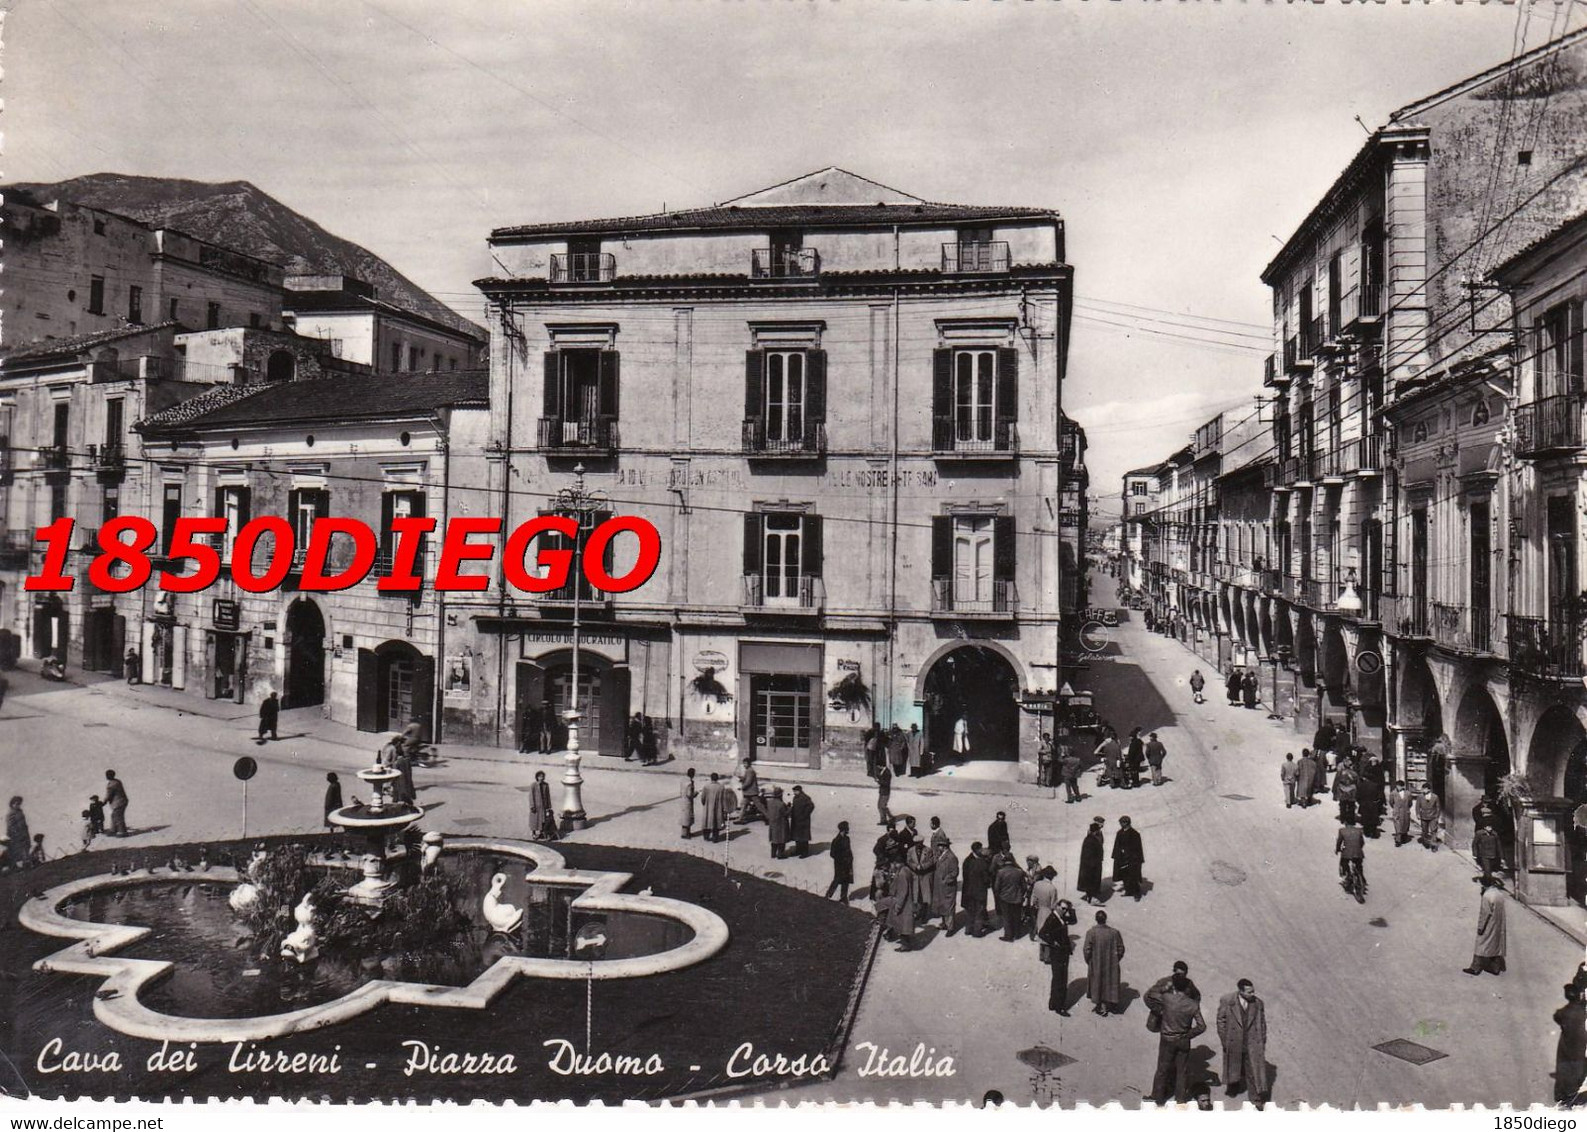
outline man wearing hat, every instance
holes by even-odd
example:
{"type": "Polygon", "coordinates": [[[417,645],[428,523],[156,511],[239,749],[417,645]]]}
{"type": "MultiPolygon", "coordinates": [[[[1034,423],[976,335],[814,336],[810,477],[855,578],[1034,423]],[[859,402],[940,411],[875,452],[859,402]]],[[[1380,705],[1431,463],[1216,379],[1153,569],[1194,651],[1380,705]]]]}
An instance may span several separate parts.
{"type": "Polygon", "coordinates": [[[1144,852],[1140,834],[1132,826],[1129,816],[1119,818],[1119,829],[1116,833],[1111,855],[1114,865],[1114,879],[1122,884],[1124,893],[1137,901],[1141,900],[1142,867],[1144,863],[1144,852]]]}

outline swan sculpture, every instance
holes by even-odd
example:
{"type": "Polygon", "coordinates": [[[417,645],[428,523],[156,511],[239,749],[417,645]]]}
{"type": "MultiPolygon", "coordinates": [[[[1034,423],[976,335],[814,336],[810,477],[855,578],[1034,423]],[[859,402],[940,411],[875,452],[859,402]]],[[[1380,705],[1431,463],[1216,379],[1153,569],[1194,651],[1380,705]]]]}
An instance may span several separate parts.
{"type": "Polygon", "coordinates": [[[521,925],[523,918],[522,910],[500,899],[507,879],[505,874],[497,873],[493,875],[490,888],[482,902],[482,909],[484,916],[493,931],[510,932],[514,931],[521,925]]]}
{"type": "Polygon", "coordinates": [[[301,965],[318,957],[317,934],[314,925],[315,912],[311,894],[305,894],[294,910],[294,917],[298,925],[297,929],[283,939],[280,954],[282,959],[292,959],[301,965]]]}

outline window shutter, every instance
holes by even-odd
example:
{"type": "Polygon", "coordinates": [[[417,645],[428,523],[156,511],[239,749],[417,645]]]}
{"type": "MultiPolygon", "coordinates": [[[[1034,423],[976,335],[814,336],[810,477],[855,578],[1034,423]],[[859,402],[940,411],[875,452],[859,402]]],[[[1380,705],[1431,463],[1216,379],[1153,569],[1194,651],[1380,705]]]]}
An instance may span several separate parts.
{"type": "Polygon", "coordinates": [[[1013,581],[1015,574],[1015,539],[1014,520],[1013,516],[999,515],[994,518],[994,580],[1013,581]]]}
{"type": "Polygon", "coordinates": [[[934,350],[933,359],[934,368],[933,377],[933,406],[932,410],[934,417],[951,417],[953,410],[953,350],[948,348],[934,350]]]}
{"type": "Polygon", "coordinates": [[[1009,421],[1018,421],[1018,380],[1019,352],[1017,348],[1004,347],[997,350],[997,415],[1000,420],[1009,421]]]}
{"type": "MultiPolygon", "coordinates": [[[[591,514],[591,526],[583,534],[586,542],[595,530],[614,516],[612,511],[601,511],[591,514]]],[[[602,568],[608,575],[612,574],[615,564],[614,545],[616,540],[608,540],[603,551],[602,568]]]]}
{"type": "Polygon", "coordinates": [[[826,410],[826,351],[817,349],[806,350],[806,380],[807,384],[805,416],[807,424],[825,424],[826,410]]]}
{"type": "Polygon", "coordinates": [[[225,517],[225,493],[226,489],[223,487],[216,487],[213,494],[214,500],[214,505],[211,514],[215,517],[225,517]]]}
{"type": "Polygon", "coordinates": [[[251,487],[245,486],[236,489],[238,498],[238,531],[251,520],[251,487]]]}
{"type": "Polygon", "coordinates": [[[932,516],[932,533],[931,574],[933,579],[937,579],[950,577],[952,572],[952,516],[932,516]]]}
{"type": "Polygon", "coordinates": [[[765,354],[759,349],[746,350],[745,405],[745,420],[761,418],[764,414],[763,398],[765,354]]]}
{"type": "Polygon", "coordinates": [[[600,351],[600,399],[601,415],[615,419],[619,416],[619,374],[620,356],[617,350],[600,351]]]}
{"type": "Polygon", "coordinates": [[[330,513],[330,491],[322,489],[315,492],[315,519],[327,518],[330,513]]]}
{"type": "Polygon", "coordinates": [[[388,491],[381,494],[381,515],[379,533],[379,545],[382,554],[388,556],[394,553],[396,540],[391,529],[395,508],[395,493],[388,491]]]}
{"type": "Polygon", "coordinates": [[[762,515],[753,512],[744,514],[744,545],[743,549],[744,571],[745,576],[758,576],[762,570],[762,548],[763,536],[762,515]]]}
{"type": "Polygon", "coordinates": [[[1568,356],[1571,373],[1567,386],[1573,392],[1580,392],[1584,384],[1583,366],[1584,362],[1583,352],[1584,339],[1583,316],[1583,305],[1579,303],[1572,303],[1569,313],[1569,327],[1570,335],[1568,356]]]}
{"type": "Polygon", "coordinates": [[[811,577],[821,577],[823,556],[823,527],[821,515],[807,515],[804,517],[801,544],[801,574],[811,577]]]}
{"type": "Polygon", "coordinates": [[[559,356],[555,350],[544,353],[543,416],[550,419],[561,418],[561,399],[560,378],[558,362],[559,356]]]}
{"type": "Polygon", "coordinates": [[[287,512],[286,518],[295,535],[297,522],[297,517],[301,501],[302,489],[290,489],[288,493],[287,512]]]}

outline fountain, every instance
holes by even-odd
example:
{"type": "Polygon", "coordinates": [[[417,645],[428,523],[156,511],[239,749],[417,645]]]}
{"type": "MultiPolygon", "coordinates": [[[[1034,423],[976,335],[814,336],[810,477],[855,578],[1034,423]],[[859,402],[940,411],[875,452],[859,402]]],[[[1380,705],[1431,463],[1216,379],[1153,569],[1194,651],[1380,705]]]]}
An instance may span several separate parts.
{"type": "Polygon", "coordinates": [[[362,859],[363,878],[345,891],[345,897],[361,904],[379,906],[397,885],[396,870],[408,853],[398,837],[423,816],[423,810],[413,803],[393,801],[388,795],[393,783],[402,777],[400,771],[390,766],[378,764],[357,772],[357,777],[371,787],[373,797],[369,803],[354,802],[327,815],[328,822],[349,832],[364,835],[369,847],[362,859]]]}

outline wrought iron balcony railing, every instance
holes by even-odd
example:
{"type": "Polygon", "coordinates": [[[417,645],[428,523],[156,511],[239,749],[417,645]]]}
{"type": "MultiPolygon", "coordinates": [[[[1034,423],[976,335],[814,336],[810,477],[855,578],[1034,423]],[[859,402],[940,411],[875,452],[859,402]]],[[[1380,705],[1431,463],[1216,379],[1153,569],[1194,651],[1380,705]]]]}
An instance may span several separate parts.
{"type": "Polygon", "coordinates": [[[1551,396],[1520,405],[1516,410],[1516,451],[1520,457],[1534,457],[1550,452],[1575,450],[1583,447],[1583,394],[1571,392],[1551,396]]]}
{"type": "Polygon", "coordinates": [[[1512,667],[1539,677],[1563,679],[1580,678],[1584,672],[1582,653],[1583,624],[1575,619],[1550,620],[1508,614],[1508,651],[1512,667]]]}
{"type": "Polygon", "coordinates": [[[543,449],[561,449],[613,451],[619,447],[620,440],[617,418],[612,416],[601,416],[590,418],[539,418],[539,447],[543,449]]]}
{"type": "Polygon", "coordinates": [[[1419,598],[1413,595],[1383,595],[1380,599],[1381,621],[1385,632],[1392,636],[1403,638],[1430,639],[1432,635],[1431,630],[1430,603],[1424,598],[1419,598]]]}
{"type": "Polygon", "coordinates": [[[973,594],[956,593],[954,578],[933,578],[932,583],[932,612],[937,614],[970,615],[1012,615],[1017,607],[1017,590],[1014,581],[994,580],[989,591],[984,585],[967,587],[973,594]]]}
{"type": "Polygon", "coordinates": [[[751,277],[757,279],[814,278],[820,274],[820,254],[814,249],[789,249],[767,248],[752,251],[751,277]]]}
{"type": "Polygon", "coordinates": [[[764,574],[743,575],[744,591],[743,608],[756,611],[817,612],[824,606],[825,593],[822,578],[810,576],[769,578],[764,574]]]}
{"type": "Polygon", "coordinates": [[[1475,609],[1463,604],[1434,602],[1431,607],[1431,634],[1437,643],[1454,651],[1470,653],[1491,653],[1493,649],[1493,614],[1491,609],[1475,609]]]}
{"type": "Polygon", "coordinates": [[[70,453],[67,445],[52,445],[38,449],[38,460],[39,466],[49,471],[66,471],[70,469],[70,453]]]}
{"type": "Polygon", "coordinates": [[[933,417],[933,452],[942,455],[992,455],[1017,453],[1019,446],[1018,422],[1005,419],[990,421],[959,418],[949,415],[933,417]]]}
{"type": "Polygon", "coordinates": [[[747,454],[761,456],[818,456],[825,453],[827,445],[825,422],[805,420],[802,427],[790,430],[785,425],[769,433],[765,417],[753,417],[744,419],[742,429],[742,449],[747,454]]]}
{"type": "Polygon", "coordinates": [[[584,283],[611,282],[615,277],[615,256],[611,253],[552,253],[550,260],[549,281],[553,283],[584,283]]]}
{"type": "Polygon", "coordinates": [[[942,272],[947,273],[1006,273],[1010,267],[1009,244],[1004,241],[979,241],[970,242],[946,243],[942,245],[942,272]]]}

